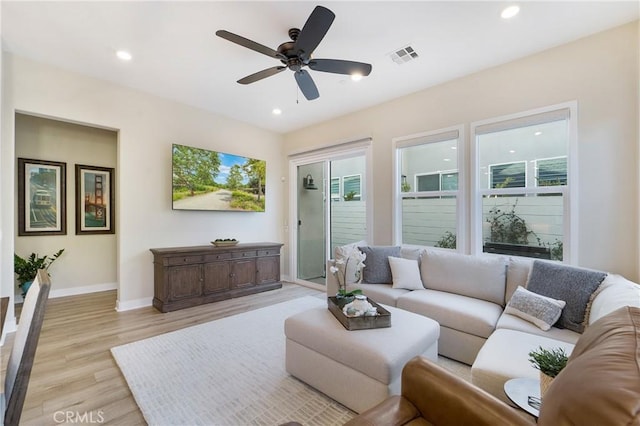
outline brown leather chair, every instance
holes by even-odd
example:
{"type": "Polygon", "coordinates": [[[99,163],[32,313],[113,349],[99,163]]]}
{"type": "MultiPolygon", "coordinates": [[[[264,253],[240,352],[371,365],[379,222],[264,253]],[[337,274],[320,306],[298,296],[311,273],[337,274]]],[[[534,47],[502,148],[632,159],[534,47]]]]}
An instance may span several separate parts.
{"type": "Polygon", "coordinates": [[[401,395],[392,396],[376,406],[364,412],[346,424],[350,426],[443,425],[472,425],[476,426],[515,425],[535,425],[534,419],[523,412],[508,405],[486,392],[462,379],[423,357],[415,357],[406,364],[402,372],[401,395]]]}
{"type": "MultiPolygon", "coordinates": [[[[556,426],[573,425],[617,425],[640,426],[640,308],[626,307],[612,312],[589,326],[578,340],[566,366],[552,383],[541,406],[538,425],[556,426]]],[[[511,407],[491,395],[424,358],[418,357],[408,362],[403,369],[401,395],[392,396],[348,422],[348,426],[445,425],[534,425],[535,420],[520,410],[511,407]]]]}
{"type": "Polygon", "coordinates": [[[45,270],[39,270],[36,278],[26,294],[8,362],[6,372],[4,394],[1,399],[3,403],[4,426],[11,426],[18,425],[21,416],[36,350],[42,325],[44,319],[45,307],[48,298],[50,287],[49,276],[45,270]]]}

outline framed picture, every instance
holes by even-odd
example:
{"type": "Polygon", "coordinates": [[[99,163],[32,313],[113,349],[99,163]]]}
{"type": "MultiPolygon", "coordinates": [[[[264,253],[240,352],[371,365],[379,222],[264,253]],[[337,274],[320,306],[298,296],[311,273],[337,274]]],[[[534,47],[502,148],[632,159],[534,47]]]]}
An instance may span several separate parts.
{"type": "Polygon", "coordinates": [[[83,165],[75,165],[76,187],[76,234],[109,234],[115,232],[114,221],[114,169],[102,167],[83,165]]]}
{"type": "Polygon", "coordinates": [[[18,159],[18,236],[53,235],[66,235],[66,163],[21,158],[18,159]]]}

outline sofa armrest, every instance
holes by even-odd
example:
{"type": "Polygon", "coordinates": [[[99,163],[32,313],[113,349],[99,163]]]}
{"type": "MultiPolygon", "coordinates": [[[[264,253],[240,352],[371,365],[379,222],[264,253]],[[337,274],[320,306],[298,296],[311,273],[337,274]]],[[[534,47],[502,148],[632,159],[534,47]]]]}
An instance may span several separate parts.
{"type": "Polygon", "coordinates": [[[339,287],[337,279],[335,275],[331,273],[330,268],[334,266],[335,259],[328,259],[326,267],[326,291],[328,297],[336,295],[338,291],[339,287]]]}
{"type": "Polygon", "coordinates": [[[404,397],[397,395],[393,395],[380,403],[374,407],[367,410],[345,424],[344,426],[397,426],[406,424],[412,420],[420,417],[420,413],[415,406],[404,397]]]}
{"type": "Polygon", "coordinates": [[[426,421],[434,425],[445,424],[462,424],[485,425],[507,424],[512,425],[535,425],[535,420],[523,411],[511,407],[490,394],[423,357],[415,357],[404,366],[402,374],[402,395],[406,398],[419,410],[426,421]]]}

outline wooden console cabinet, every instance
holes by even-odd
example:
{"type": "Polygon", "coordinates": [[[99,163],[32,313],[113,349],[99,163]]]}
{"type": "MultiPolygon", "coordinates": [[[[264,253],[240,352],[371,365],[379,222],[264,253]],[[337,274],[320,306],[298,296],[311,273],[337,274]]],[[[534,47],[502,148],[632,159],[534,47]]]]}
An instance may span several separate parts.
{"type": "Polygon", "coordinates": [[[153,306],[162,312],[167,312],[203,304],[269,290],[282,287],[280,276],[280,250],[283,244],[277,243],[246,243],[228,247],[205,246],[150,249],[154,256],[154,293],[153,306]]]}

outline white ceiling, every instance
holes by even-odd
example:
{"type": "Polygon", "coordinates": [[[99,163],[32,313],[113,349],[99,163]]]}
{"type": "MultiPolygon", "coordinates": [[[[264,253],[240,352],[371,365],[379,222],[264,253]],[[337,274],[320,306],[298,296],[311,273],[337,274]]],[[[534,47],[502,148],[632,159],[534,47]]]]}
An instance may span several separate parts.
{"type": "Polygon", "coordinates": [[[292,73],[288,70],[250,85],[238,85],[237,80],[254,72],[280,64],[275,60],[215,36],[215,30],[226,29],[274,49],[288,39],[287,30],[293,26],[301,29],[317,2],[299,1],[294,2],[134,1],[39,2],[2,0],[2,49],[22,56],[134,88],[283,133],[352,112],[462,76],[526,56],[639,18],[639,1],[563,2],[518,1],[521,13],[509,21],[500,18],[500,11],[512,2],[499,1],[345,2],[327,1],[320,3],[337,14],[334,23],[314,53],[314,57],[343,59],[372,63],[372,75],[354,83],[346,76],[310,71],[320,93],[320,99],[308,102],[298,90],[292,73]],[[387,54],[410,44],[419,55],[418,59],[402,65],[393,62],[387,54]],[[133,60],[125,64],[114,57],[117,49],[125,49],[133,53],[133,60]],[[270,112],[276,107],[283,111],[279,117],[270,112]]]}

